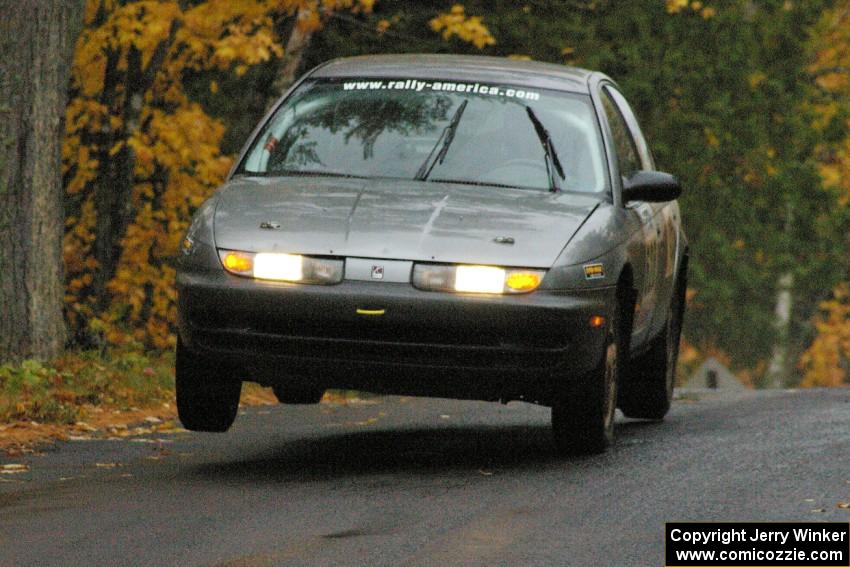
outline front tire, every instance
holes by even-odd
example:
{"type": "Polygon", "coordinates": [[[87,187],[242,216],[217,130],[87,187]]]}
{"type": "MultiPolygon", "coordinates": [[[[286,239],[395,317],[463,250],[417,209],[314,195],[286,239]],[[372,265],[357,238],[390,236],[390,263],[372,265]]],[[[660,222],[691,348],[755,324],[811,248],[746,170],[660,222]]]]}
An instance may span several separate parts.
{"type": "Polygon", "coordinates": [[[552,405],[552,426],[554,442],[558,453],[566,455],[593,454],[604,452],[613,442],[615,412],[617,405],[617,390],[623,334],[621,329],[619,307],[608,322],[602,359],[596,368],[586,377],[584,382],[570,395],[561,395],[552,405]]]}
{"type": "Polygon", "coordinates": [[[668,412],[672,403],[680,339],[684,296],[684,289],[678,289],[673,299],[663,331],[652,343],[648,351],[631,362],[628,373],[621,387],[620,408],[624,415],[630,418],[657,420],[662,420],[668,412]]]}
{"type": "Polygon", "coordinates": [[[241,390],[241,381],[233,378],[225,368],[200,357],[187,349],[178,337],[176,353],[175,375],[176,397],[179,418],[185,428],[193,431],[220,432],[227,431],[234,421],[237,414],[241,390]]]}

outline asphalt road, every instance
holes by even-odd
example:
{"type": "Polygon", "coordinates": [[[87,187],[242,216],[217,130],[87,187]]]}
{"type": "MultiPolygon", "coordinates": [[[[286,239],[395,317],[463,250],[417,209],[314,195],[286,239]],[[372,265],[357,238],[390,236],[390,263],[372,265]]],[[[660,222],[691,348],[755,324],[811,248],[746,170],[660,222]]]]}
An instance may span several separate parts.
{"type": "Polygon", "coordinates": [[[41,456],[25,458],[29,472],[4,476],[0,486],[0,565],[430,565],[663,566],[663,522],[693,520],[850,521],[850,511],[836,507],[839,501],[850,501],[850,390],[748,393],[732,398],[698,395],[677,402],[664,424],[619,420],[617,445],[604,456],[562,459],[552,453],[547,409],[518,403],[508,405],[408,398],[379,398],[370,403],[341,406],[285,406],[246,409],[228,435],[177,433],[160,442],[96,441],[61,443],[41,456]]]}

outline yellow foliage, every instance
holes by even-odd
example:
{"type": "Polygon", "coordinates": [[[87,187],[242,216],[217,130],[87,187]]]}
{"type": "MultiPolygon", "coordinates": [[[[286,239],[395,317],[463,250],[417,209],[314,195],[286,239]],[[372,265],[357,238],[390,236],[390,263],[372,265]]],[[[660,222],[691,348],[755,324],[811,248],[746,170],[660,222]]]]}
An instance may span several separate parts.
{"type": "Polygon", "coordinates": [[[801,358],[801,366],[807,370],[801,385],[805,387],[838,386],[846,383],[846,373],[840,363],[850,357],[850,288],[846,283],[842,283],[834,291],[832,299],[821,303],[822,314],[814,321],[819,334],[801,358]]]}
{"type": "MultiPolygon", "coordinates": [[[[96,335],[109,342],[123,344],[137,342],[164,349],[175,343],[176,297],[173,260],[194,211],[222,181],[232,164],[232,158],[220,152],[225,127],[188,98],[183,83],[187,74],[214,70],[242,75],[252,66],[283,55],[282,43],[276,34],[281,18],[298,17],[297,25],[313,31],[321,27],[335,10],[370,13],[376,0],[206,0],[188,3],[181,0],[86,0],[84,29],[77,40],[71,80],[71,95],[66,114],[62,159],[68,215],[63,246],[67,282],[66,313],[71,329],[96,335]],[[100,266],[94,254],[98,239],[98,199],[112,166],[126,155],[132,174],[128,203],[119,203],[128,221],[119,244],[118,263],[105,287],[105,296],[96,296],[100,266]],[[131,73],[144,79],[128,80],[131,73]]],[[[447,39],[457,38],[481,49],[496,42],[480,17],[466,15],[463,5],[457,5],[430,21],[430,27],[447,39]]],[[[220,86],[214,81],[209,83],[209,95],[216,96],[220,86]]],[[[392,22],[380,21],[377,32],[385,32],[392,22]]]]}
{"type": "Polygon", "coordinates": [[[675,14],[680,12],[684,9],[688,7],[688,0],[666,0],[666,8],[667,12],[671,14],[675,14]]]}
{"type": "MultiPolygon", "coordinates": [[[[831,10],[825,12],[813,33],[813,60],[808,70],[813,75],[815,84],[825,95],[820,103],[811,105],[816,117],[814,123],[815,130],[824,131],[840,112],[842,105],[846,109],[850,103],[850,1],[842,0],[831,10]]],[[[821,304],[822,313],[815,320],[816,338],[800,359],[800,365],[805,371],[803,386],[835,386],[847,383],[847,377],[843,366],[850,357],[850,287],[843,282],[833,292],[833,298],[821,304]]],[[[850,135],[841,140],[820,144],[815,151],[818,167],[825,188],[836,193],[840,204],[844,206],[850,205],[850,135]]],[[[846,126],[850,128],[850,120],[846,126]]]]}
{"type": "Polygon", "coordinates": [[[700,1],[689,2],[688,0],[665,0],[665,5],[667,13],[672,14],[677,14],[685,12],[689,9],[691,13],[698,14],[704,19],[708,20],[716,15],[716,9],[712,7],[706,6],[700,1]]]}
{"type": "Polygon", "coordinates": [[[119,3],[109,0],[89,0],[86,5],[85,28],[78,39],[72,74],[72,98],[66,109],[66,135],[62,151],[66,190],[79,204],[66,230],[64,252],[68,285],[66,296],[68,319],[73,327],[85,326],[114,344],[134,339],[162,349],[173,345],[175,313],[174,269],[170,264],[193,212],[223,179],[232,162],[219,151],[225,128],[184,95],[182,80],[187,71],[242,69],[283,54],[274,32],[273,14],[297,10],[295,1],[265,0],[210,0],[185,7],[173,0],[143,0],[119,3]],[[107,286],[110,296],[105,310],[92,294],[93,275],[98,266],[92,255],[96,227],[95,182],[104,173],[95,155],[117,156],[126,147],[132,148],[133,162],[132,216],[121,243],[121,252],[115,274],[107,286]],[[124,123],[128,85],[122,82],[134,51],[140,55],[142,72],[148,71],[160,46],[167,48],[149,88],[141,95],[142,104],[135,129],[124,123]]]}
{"type": "Polygon", "coordinates": [[[488,28],[484,25],[480,16],[468,16],[463,5],[455,4],[448,13],[443,13],[432,19],[429,24],[433,31],[442,33],[442,37],[446,40],[456,37],[465,42],[470,43],[480,50],[496,43],[488,28]]]}

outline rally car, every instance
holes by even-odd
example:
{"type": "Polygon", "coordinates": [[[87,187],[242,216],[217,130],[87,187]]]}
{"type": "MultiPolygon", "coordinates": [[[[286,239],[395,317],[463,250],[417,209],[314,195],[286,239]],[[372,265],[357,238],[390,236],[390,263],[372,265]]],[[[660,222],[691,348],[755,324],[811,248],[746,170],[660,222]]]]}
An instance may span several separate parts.
{"type": "Polygon", "coordinates": [[[223,186],[199,208],[184,240],[178,264],[179,332],[176,357],[176,391],[180,420],[189,430],[227,431],[236,416],[242,380],[271,386],[282,403],[317,403],[329,387],[381,393],[502,401],[520,400],[551,406],[554,445],[562,452],[599,452],[612,442],[616,407],[629,417],[661,420],[670,407],[684,304],[688,251],[677,202],[681,187],[672,175],[658,171],[635,115],[616,84],[602,73],[552,64],[472,56],[402,55],[336,59],[311,70],[287,92],[254,131],[223,186]]]}

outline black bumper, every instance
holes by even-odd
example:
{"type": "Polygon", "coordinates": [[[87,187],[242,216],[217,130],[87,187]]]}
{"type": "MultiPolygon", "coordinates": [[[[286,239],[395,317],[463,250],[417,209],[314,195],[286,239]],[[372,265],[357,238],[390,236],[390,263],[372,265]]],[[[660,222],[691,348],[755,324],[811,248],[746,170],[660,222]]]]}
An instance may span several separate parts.
{"type": "Polygon", "coordinates": [[[616,295],[613,288],[571,292],[540,291],[522,296],[474,296],[420,291],[407,284],[349,281],[331,287],[256,281],[219,272],[182,273],[178,276],[179,326],[182,342],[195,353],[218,358],[244,372],[242,378],[267,383],[294,381],[318,383],[326,387],[361,389],[389,393],[491,399],[546,398],[544,390],[590,371],[601,359],[604,330],[591,328],[587,321],[595,314],[607,315],[616,295]],[[358,309],[385,312],[380,316],[358,314],[358,309]]]}

